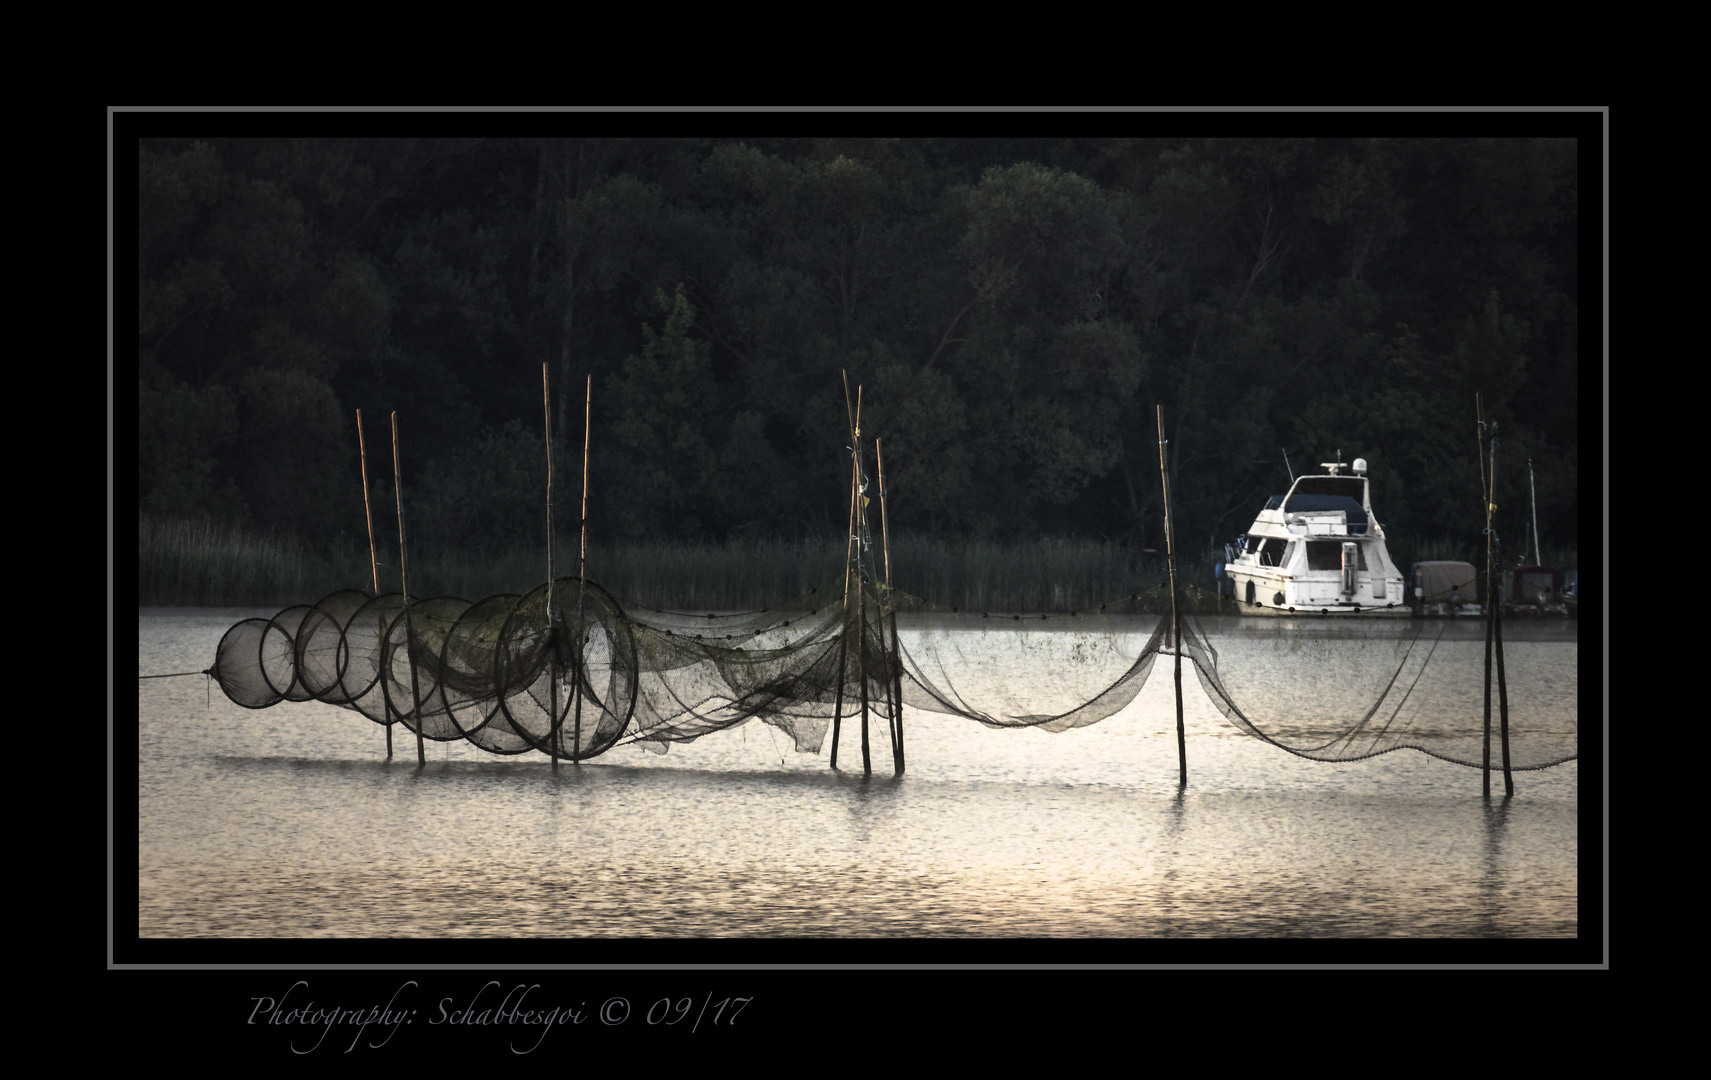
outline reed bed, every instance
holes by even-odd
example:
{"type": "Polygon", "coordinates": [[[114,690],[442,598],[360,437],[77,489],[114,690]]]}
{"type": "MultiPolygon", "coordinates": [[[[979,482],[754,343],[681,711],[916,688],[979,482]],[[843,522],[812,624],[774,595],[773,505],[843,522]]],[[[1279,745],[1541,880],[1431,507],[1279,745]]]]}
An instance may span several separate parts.
{"type": "MultiPolygon", "coordinates": [[[[974,541],[928,537],[905,537],[892,540],[892,581],[899,591],[946,607],[1001,612],[1061,612],[1083,609],[1158,587],[1168,579],[1164,559],[1108,542],[1065,539],[974,541]]],[[[281,606],[314,601],[340,588],[370,589],[367,542],[343,541],[318,551],[295,537],[257,533],[217,522],[145,519],[139,522],[139,604],[147,606],[281,606]]],[[[588,575],[630,607],[690,611],[737,611],[795,602],[813,589],[841,588],[844,553],[842,540],[748,540],[721,543],[643,542],[590,542],[588,575]]],[[[410,570],[413,596],[453,595],[472,600],[499,593],[523,593],[545,580],[544,552],[521,550],[497,555],[411,551],[410,570]]],[[[1214,552],[1179,557],[1178,576],[1190,609],[1215,613],[1214,552]]],[[[1393,551],[1401,568],[1425,559],[1458,559],[1483,567],[1484,550],[1448,541],[1424,541],[1411,553],[1393,551]]],[[[1545,564],[1564,568],[1578,565],[1574,547],[1544,549],[1545,564]]],[[[399,590],[396,556],[380,565],[381,591],[399,590]]],[[[576,574],[575,546],[567,539],[556,560],[561,574],[576,574]]],[[[874,563],[884,576],[883,552],[875,551],[874,563]]]]}
{"type": "MultiPolygon", "coordinates": [[[[1117,544],[1074,540],[968,541],[932,538],[894,539],[891,550],[892,582],[899,591],[947,607],[1000,611],[1071,611],[1124,597],[1166,580],[1163,560],[1142,559],[1117,544]]],[[[590,575],[630,605],[687,610],[745,610],[793,600],[809,591],[841,588],[845,550],[842,541],[744,541],[720,545],[632,544],[590,549],[590,575]]],[[[875,550],[872,561],[880,578],[885,577],[884,552],[875,550]]]]}
{"type": "MultiPolygon", "coordinates": [[[[1162,586],[1169,576],[1163,559],[1107,542],[1057,539],[981,541],[917,537],[892,542],[890,575],[897,591],[944,607],[999,612],[1069,612],[1124,598],[1162,586]]],[[[139,521],[139,605],[144,606],[286,606],[315,601],[339,589],[372,589],[367,544],[344,539],[318,551],[295,536],[259,533],[219,522],[146,519],[139,521]]],[[[722,543],[646,542],[590,543],[587,574],[627,606],[678,611],[742,611],[784,604],[818,605],[823,595],[842,589],[846,545],[841,540],[745,540],[722,543]]],[[[455,596],[473,600],[497,594],[526,592],[545,580],[545,554],[534,549],[495,553],[411,551],[409,566],[412,597],[455,596]]],[[[1190,597],[1196,585],[1211,596],[1213,555],[1178,562],[1178,577],[1190,597]]],[[[378,565],[380,592],[401,591],[396,555],[378,565]]],[[[560,576],[577,574],[574,548],[567,544],[555,562],[560,576]]],[[[883,580],[886,571],[883,550],[875,550],[871,562],[883,580]]],[[[1213,611],[1217,605],[1190,598],[1191,609],[1213,611]]]]}
{"type": "Polygon", "coordinates": [[[139,520],[139,604],[154,606],[189,606],[284,605],[317,599],[339,588],[365,588],[370,584],[365,550],[359,563],[353,558],[337,558],[318,553],[295,537],[263,534],[208,520],[167,520],[146,518],[139,520]]]}
{"type": "MultiPolygon", "coordinates": [[[[1164,561],[1109,542],[1058,539],[979,541],[916,537],[892,540],[892,580],[897,590],[948,607],[1009,612],[1078,610],[1153,588],[1167,579],[1164,561]]],[[[208,522],[142,520],[139,531],[139,604],[151,606],[267,606],[311,602],[340,588],[370,589],[367,546],[351,541],[323,554],[294,538],[265,535],[208,522]]],[[[629,606],[672,610],[735,611],[793,602],[813,589],[841,588],[845,548],[842,540],[748,540],[720,543],[590,542],[587,575],[629,606]]],[[[516,551],[495,556],[411,550],[409,568],[413,596],[452,595],[469,599],[526,591],[545,580],[544,552],[516,551]]],[[[1209,557],[1193,565],[1178,564],[1183,583],[1213,584],[1209,557]]],[[[560,574],[576,574],[575,543],[565,542],[555,560],[560,574]]],[[[380,565],[381,591],[399,590],[396,558],[380,565]]],[[[876,549],[873,563],[884,577],[884,554],[876,549]]]]}
{"type": "Polygon", "coordinates": [[[1120,545],[1106,542],[1050,539],[1030,541],[963,541],[920,537],[893,545],[893,580],[896,588],[942,605],[977,610],[1016,612],[1059,612],[1083,609],[1149,589],[1166,581],[1169,574],[1163,558],[1142,555],[1120,545]]]}

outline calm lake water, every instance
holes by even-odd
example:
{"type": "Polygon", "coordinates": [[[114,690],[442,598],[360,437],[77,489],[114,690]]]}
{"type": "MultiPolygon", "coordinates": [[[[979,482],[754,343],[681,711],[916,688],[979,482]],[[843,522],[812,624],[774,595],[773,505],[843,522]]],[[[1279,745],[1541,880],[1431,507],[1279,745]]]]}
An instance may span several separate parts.
{"type": "MultiPolygon", "coordinates": [[[[555,772],[543,756],[496,757],[464,744],[428,743],[426,768],[417,768],[415,737],[399,727],[388,760],[384,729],[350,711],[314,702],[243,710],[200,676],[139,681],[138,929],[142,938],[789,938],[793,939],[1574,938],[1581,932],[1578,762],[1518,774],[1515,798],[1482,800],[1480,773],[1408,750],[1341,765],[1297,759],[1233,729],[1185,676],[1189,788],[1178,791],[1175,709],[1167,657],[1137,699],[1115,717],[1073,732],[1004,729],[908,710],[908,774],[893,780],[879,729],[874,732],[876,776],[861,778],[859,747],[846,727],[838,773],[759,722],[656,755],[629,746],[555,772]]],[[[202,670],[233,622],[272,611],[176,609],[140,612],[138,674],[202,670]]],[[[1558,624],[1530,643],[1508,673],[1511,698],[1549,691],[1557,709],[1573,708],[1578,646],[1572,624],[1558,624]]],[[[1527,635],[1506,623],[1506,640],[1527,635]]]]}

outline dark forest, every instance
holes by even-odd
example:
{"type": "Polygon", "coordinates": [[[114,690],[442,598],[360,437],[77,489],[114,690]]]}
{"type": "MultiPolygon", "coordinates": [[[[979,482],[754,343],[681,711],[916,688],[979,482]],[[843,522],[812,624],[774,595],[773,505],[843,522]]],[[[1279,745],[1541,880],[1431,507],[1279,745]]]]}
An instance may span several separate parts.
{"type": "MultiPolygon", "coordinates": [[[[1597,168],[1575,138],[311,138],[147,138],[116,149],[121,219],[132,151],[137,182],[138,512],[149,519],[209,519],[328,546],[365,536],[355,411],[362,409],[376,506],[390,506],[390,413],[397,411],[411,547],[491,555],[539,542],[544,485],[542,364],[551,372],[557,522],[567,535],[577,528],[585,380],[593,377],[589,520],[606,539],[701,542],[842,536],[849,496],[845,383],[861,389],[863,439],[882,439],[892,529],[971,541],[1064,537],[1163,549],[1156,408],[1164,414],[1179,546],[1206,551],[1243,532],[1266,498],[1337,454],[1370,462],[1374,504],[1400,562],[1425,544],[1479,545],[1482,525],[1475,399],[1499,428],[1499,512],[1531,505],[1548,547],[1572,551],[1578,540],[1579,176],[1597,168]]],[[[1514,544],[1532,524],[1516,512],[1504,531],[1514,544]]]]}

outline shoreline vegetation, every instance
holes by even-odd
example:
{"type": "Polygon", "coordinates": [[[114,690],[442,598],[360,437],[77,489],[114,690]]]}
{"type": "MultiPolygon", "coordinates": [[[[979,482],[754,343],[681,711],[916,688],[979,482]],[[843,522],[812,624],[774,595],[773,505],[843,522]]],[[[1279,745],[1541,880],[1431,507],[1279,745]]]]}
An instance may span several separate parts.
{"type": "MultiPolygon", "coordinates": [[[[1157,587],[1168,579],[1165,557],[1107,541],[1050,538],[988,541],[925,537],[892,538],[892,579],[898,590],[944,606],[1010,612],[1064,612],[1083,609],[1157,587]]],[[[366,541],[338,541],[319,549],[294,536],[265,533],[207,521],[145,518],[139,520],[139,606],[269,607],[314,602],[339,589],[372,590],[366,541]]],[[[691,611],[755,610],[842,581],[844,542],[833,538],[812,540],[736,539],[725,542],[589,542],[587,575],[628,607],[691,611]]],[[[410,552],[411,595],[418,598],[448,595],[474,600],[495,594],[525,592],[546,580],[544,551],[516,550],[497,554],[410,552]]],[[[1178,556],[1177,572],[1186,594],[1208,613],[1216,609],[1213,567],[1224,555],[1208,549],[1178,556]]],[[[1461,559],[1483,566],[1483,554],[1438,541],[1421,544],[1411,559],[1461,559]]],[[[562,577],[577,573],[575,536],[561,538],[554,569],[562,577]]],[[[395,556],[379,560],[381,591],[399,591],[395,556]]],[[[1547,565],[1575,566],[1573,551],[1546,551],[1547,565]]],[[[884,575],[883,552],[874,559],[884,575]]]]}
{"type": "MultiPolygon", "coordinates": [[[[476,562],[546,544],[545,494],[557,492],[555,519],[567,547],[585,517],[597,545],[590,575],[625,593],[611,539],[699,545],[734,537],[838,540],[849,513],[850,454],[858,420],[871,482],[883,451],[894,545],[912,536],[1006,538],[1008,556],[1055,536],[1165,551],[1164,475],[1179,559],[1208,560],[1301,471],[1363,456],[1393,555],[1438,536],[1482,547],[1488,505],[1514,554],[1528,528],[1572,546],[1580,528],[1581,367],[1578,183],[1602,148],[1598,114],[1552,117],[1552,134],[1498,138],[1448,130],[1430,137],[1174,137],[648,138],[139,137],[117,167],[135,177],[137,265],[138,509],[158,518],[226,520],[300,537],[324,554],[366,548],[365,486],[376,532],[397,536],[397,486],[404,486],[412,570],[458,550],[476,562]],[[1503,437],[1488,497],[1476,454],[1481,417],[1503,437]],[[545,460],[549,429],[558,470],[549,488],[545,460]]],[[[927,592],[908,553],[894,549],[901,586],[927,592]]],[[[480,590],[424,577],[422,588],[480,590]]]]}

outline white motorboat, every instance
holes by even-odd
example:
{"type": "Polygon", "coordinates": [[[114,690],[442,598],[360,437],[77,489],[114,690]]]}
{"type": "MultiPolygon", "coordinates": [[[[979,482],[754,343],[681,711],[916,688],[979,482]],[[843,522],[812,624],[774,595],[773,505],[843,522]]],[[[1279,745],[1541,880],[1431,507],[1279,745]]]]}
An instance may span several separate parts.
{"type": "Polygon", "coordinates": [[[1337,463],[1322,463],[1328,474],[1295,477],[1288,494],[1271,497],[1243,539],[1241,549],[1224,567],[1242,612],[1253,614],[1375,613],[1403,615],[1413,614],[1404,601],[1404,578],[1387,553],[1384,532],[1372,510],[1366,460],[1357,457],[1351,464],[1341,463],[1339,451],[1337,463]]]}

